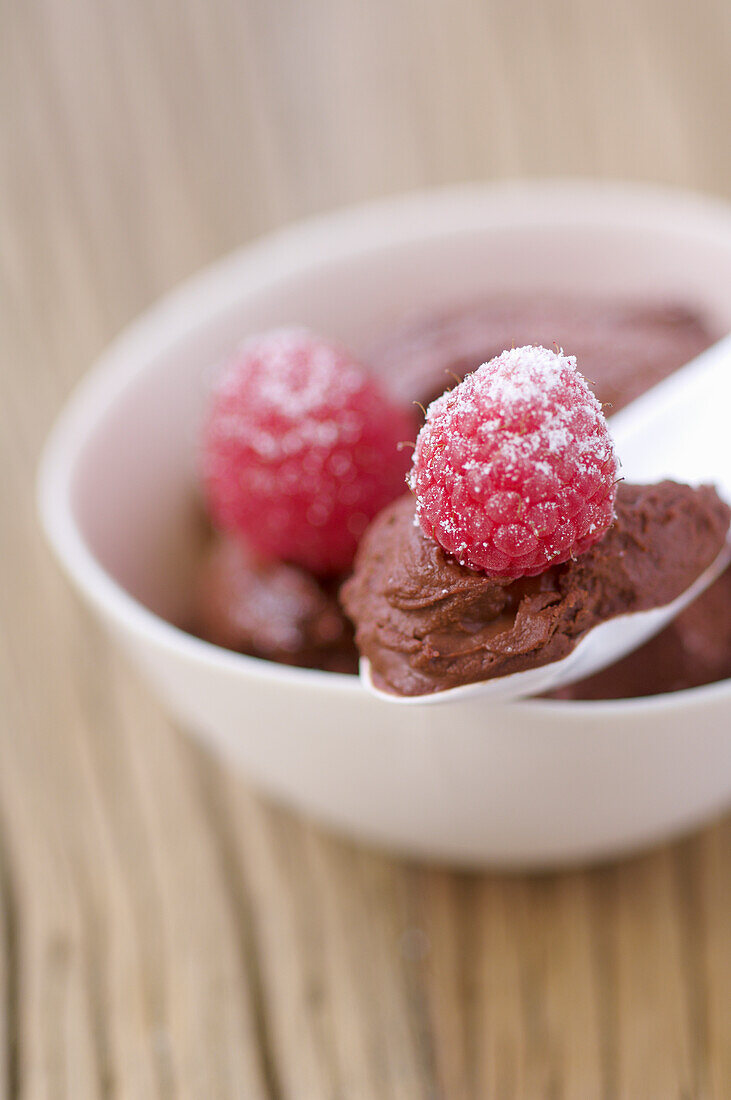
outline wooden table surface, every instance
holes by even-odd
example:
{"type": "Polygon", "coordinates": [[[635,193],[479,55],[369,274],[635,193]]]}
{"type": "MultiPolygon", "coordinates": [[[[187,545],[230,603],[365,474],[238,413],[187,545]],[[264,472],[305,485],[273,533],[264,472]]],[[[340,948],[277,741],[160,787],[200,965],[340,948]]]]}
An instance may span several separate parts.
{"type": "Polygon", "coordinates": [[[730,96],[731,8],[725,0],[630,0],[540,3],[524,0],[0,0],[0,968],[0,1087],[6,1097],[292,1100],[491,1100],[495,1098],[727,1098],[731,1096],[731,826],[728,822],[622,865],[540,878],[458,874],[403,864],[339,841],[265,803],[178,732],[116,656],[63,582],[37,531],[31,482],[41,441],[68,390],[114,333],[164,289],[252,235],[309,211],[428,183],[542,173],[655,179],[731,195],[730,96]]]}

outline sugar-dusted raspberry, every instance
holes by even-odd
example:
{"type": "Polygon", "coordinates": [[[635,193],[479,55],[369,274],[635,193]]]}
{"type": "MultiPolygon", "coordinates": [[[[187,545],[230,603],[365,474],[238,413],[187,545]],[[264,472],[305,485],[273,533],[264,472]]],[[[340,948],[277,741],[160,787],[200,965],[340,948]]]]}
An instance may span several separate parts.
{"type": "Polygon", "coordinates": [[[319,339],[304,329],[286,329],[262,334],[244,343],[224,370],[215,390],[203,437],[203,484],[212,520],[221,529],[243,535],[263,557],[295,563],[321,576],[348,569],[361,534],[374,515],[402,491],[410,454],[398,445],[414,437],[415,425],[410,411],[394,404],[347,351],[319,339]]]}
{"type": "Polygon", "coordinates": [[[495,576],[510,578],[535,575],[556,564],[581,554],[603,535],[613,520],[618,464],[601,407],[576,367],[576,359],[536,345],[505,351],[430,405],[414,451],[410,485],[416,496],[416,511],[421,528],[462,564],[495,576]]]}

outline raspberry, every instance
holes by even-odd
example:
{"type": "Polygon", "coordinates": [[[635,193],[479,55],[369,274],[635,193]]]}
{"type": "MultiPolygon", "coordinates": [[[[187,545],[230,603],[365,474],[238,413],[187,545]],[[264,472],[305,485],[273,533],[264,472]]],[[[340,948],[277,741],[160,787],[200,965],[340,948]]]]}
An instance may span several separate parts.
{"type": "Polygon", "coordinates": [[[416,513],[423,530],[462,565],[499,577],[512,578],[535,575],[590,548],[613,522],[618,464],[601,406],[576,368],[576,359],[536,345],[506,351],[481,367],[429,406],[426,419],[417,440],[409,482],[416,497],[416,513]]]}
{"type": "Polygon", "coordinates": [[[221,529],[244,536],[262,557],[295,563],[318,575],[336,574],[349,568],[358,542],[370,519],[402,491],[410,456],[397,446],[415,433],[411,412],[393,404],[347,351],[323,342],[305,330],[279,330],[254,337],[242,345],[216,385],[203,438],[203,483],[211,518],[221,529]]]}

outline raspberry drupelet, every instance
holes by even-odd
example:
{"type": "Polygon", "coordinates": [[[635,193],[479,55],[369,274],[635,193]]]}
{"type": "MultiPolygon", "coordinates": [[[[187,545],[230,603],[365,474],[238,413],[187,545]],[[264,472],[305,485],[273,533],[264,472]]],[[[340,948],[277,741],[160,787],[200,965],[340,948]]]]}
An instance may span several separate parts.
{"type": "Polygon", "coordinates": [[[613,521],[618,465],[602,408],[576,367],[576,358],[538,346],[528,346],[507,351],[480,367],[456,387],[431,404],[417,440],[409,483],[416,497],[416,515],[421,528],[461,564],[496,577],[515,578],[534,575],[584,552],[604,534],[613,521]]]}
{"type": "Polygon", "coordinates": [[[303,329],[285,329],[262,334],[244,343],[224,370],[215,388],[203,435],[202,458],[204,492],[214,525],[243,539],[265,559],[294,563],[321,577],[339,573],[349,568],[359,540],[369,521],[402,491],[411,455],[398,445],[414,438],[415,424],[411,411],[395,404],[346,350],[325,342],[303,329]]]}

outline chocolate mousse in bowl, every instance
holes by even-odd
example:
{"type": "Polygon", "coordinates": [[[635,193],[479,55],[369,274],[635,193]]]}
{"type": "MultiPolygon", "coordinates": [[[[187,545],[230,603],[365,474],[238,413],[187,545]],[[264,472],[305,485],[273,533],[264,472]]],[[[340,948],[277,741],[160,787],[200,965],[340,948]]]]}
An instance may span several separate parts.
{"type": "MultiPolygon", "coordinates": [[[[731,213],[726,205],[685,195],[617,184],[534,183],[416,195],[335,214],[255,243],[176,293],[115,344],[63,413],[44,454],[40,480],[41,511],[48,536],[71,577],[177,720],[269,795],[352,837],[414,857],[470,865],[548,867],[615,856],[682,832],[720,812],[731,798],[731,685],[727,577],[641,652],[571,691],[572,697],[485,703],[474,697],[408,708],[369,695],[351,672],[358,654],[340,595],[357,576],[351,563],[392,510],[407,509],[405,479],[424,406],[490,358],[514,347],[557,345],[575,359],[608,415],[678,367],[731,329],[731,213]],[[337,459],[319,462],[334,437],[330,426],[257,439],[255,453],[286,458],[306,444],[311,460],[295,512],[303,522],[287,528],[284,506],[233,508],[225,475],[207,551],[200,555],[199,451],[203,413],[215,364],[230,361],[243,339],[295,325],[348,352],[360,366],[338,397],[337,459]],[[374,393],[385,414],[366,453],[357,453],[356,421],[374,393]],[[388,441],[405,444],[400,469],[382,458],[388,441]],[[326,495],[312,511],[301,506],[319,477],[326,495]],[[350,513],[332,539],[338,500],[350,513]],[[345,495],[332,488],[352,478],[345,495]]],[[[665,576],[692,570],[698,532],[716,530],[723,517],[710,491],[619,483],[614,504],[616,521],[592,547],[542,573],[502,585],[473,578],[465,586],[501,625],[523,618],[533,634],[565,639],[579,588],[585,615],[594,615],[592,578],[621,543],[637,545],[666,517],[665,534],[682,531],[683,555],[670,560],[668,539],[653,539],[647,550],[665,576]]],[[[645,598],[650,590],[636,557],[621,599],[645,598]]],[[[269,494],[267,474],[247,458],[248,486],[269,494]]],[[[319,386],[304,386],[305,405],[332,409],[319,386]]],[[[299,488],[290,467],[288,490],[299,488]]]]}
{"type": "MultiPolygon", "coordinates": [[[[668,483],[657,487],[620,486],[616,521],[606,541],[588,556],[548,571],[539,582],[506,585],[498,574],[469,573],[413,527],[414,508],[408,497],[381,513],[365,538],[370,559],[357,577],[337,593],[352,566],[347,556],[337,577],[328,576],[276,555],[262,561],[245,541],[230,534],[214,538],[201,571],[196,619],[201,635],[219,645],[268,660],[336,672],[356,673],[359,654],[368,657],[378,686],[403,694],[419,694],[511,673],[564,657],[591,626],[612,616],[670,603],[713,561],[724,540],[723,508],[711,492],[668,483]],[[351,620],[359,627],[356,648],[351,620]]],[[[704,350],[714,337],[703,316],[684,305],[583,298],[553,298],[548,293],[491,299],[440,315],[412,318],[377,340],[365,358],[394,400],[423,408],[511,344],[549,342],[573,351],[607,414],[618,410],[704,350]]],[[[638,651],[598,675],[556,692],[561,698],[626,698],[692,687],[731,675],[731,637],[727,638],[731,569],[667,628],[638,651]]],[[[397,477],[404,463],[394,448],[383,460],[396,462],[397,477]]]]}

